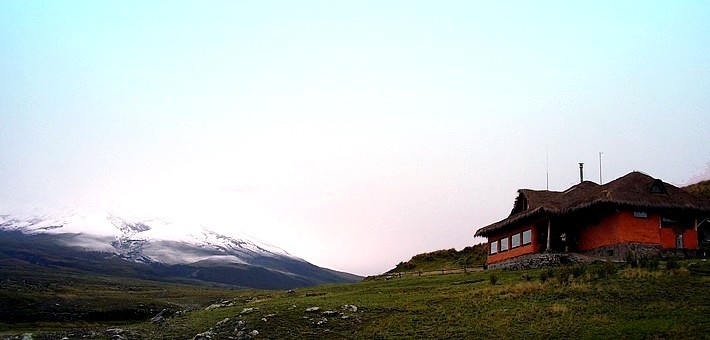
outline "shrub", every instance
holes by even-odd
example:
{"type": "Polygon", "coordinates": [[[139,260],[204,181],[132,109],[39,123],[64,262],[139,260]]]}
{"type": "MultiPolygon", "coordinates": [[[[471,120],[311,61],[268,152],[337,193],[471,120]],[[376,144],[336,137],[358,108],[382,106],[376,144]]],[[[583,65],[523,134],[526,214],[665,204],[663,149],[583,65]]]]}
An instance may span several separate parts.
{"type": "Polygon", "coordinates": [[[659,262],[658,258],[654,257],[640,257],[638,261],[639,267],[644,268],[651,270],[657,270],[659,266],[659,262]]]}
{"type": "Polygon", "coordinates": [[[573,267],[572,268],[572,274],[574,278],[580,278],[586,273],[587,269],[587,265],[585,264],[578,264],[573,267]]]}
{"type": "Polygon", "coordinates": [[[540,274],[540,280],[543,284],[544,283],[548,280],[549,276],[547,271],[541,271],[540,274]]]}
{"type": "Polygon", "coordinates": [[[489,279],[489,281],[491,285],[495,285],[498,281],[498,278],[496,274],[490,274],[489,279]]]}
{"type": "Polygon", "coordinates": [[[540,275],[540,279],[543,283],[555,277],[558,274],[556,274],[554,269],[552,268],[547,268],[547,269],[541,272],[540,275]]]}
{"type": "Polygon", "coordinates": [[[521,278],[525,281],[527,282],[531,281],[532,277],[528,274],[527,273],[523,274],[521,278]]]}
{"type": "Polygon", "coordinates": [[[574,277],[572,268],[568,266],[564,266],[564,267],[559,268],[555,276],[560,284],[564,285],[568,285],[571,281],[571,277],[572,279],[574,277]]]}
{"type": "Polygon", "coordinates": [[[615,263],[611,262],[604,262],[604,263],[592,266],[591,265],[590,271],[592,276],[598,279],[605,279],[613,276],[617,274],[619,268],[615,263]]]}
{"type": "Polygon", "coordinates": [[[677,258],[675,257],[669,257],[666,261],[666,269],[676,269],[680,268],[680,266],[677,258]]]}
{"type": "Polygon", "coordinates": [[[626,262],[631,268],[635,268],[638,267],[638,259],[635,253],[630,251],[626,253],[626,262]]]}

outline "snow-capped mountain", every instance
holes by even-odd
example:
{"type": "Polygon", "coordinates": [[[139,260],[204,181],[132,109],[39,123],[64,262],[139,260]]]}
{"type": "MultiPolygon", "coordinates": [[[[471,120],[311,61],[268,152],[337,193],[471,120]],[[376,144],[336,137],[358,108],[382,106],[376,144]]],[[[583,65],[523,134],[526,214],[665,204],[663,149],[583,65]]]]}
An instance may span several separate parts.
{"type": "MultiPolygon", "coordinates": [[[[267,288],[299,286],[328,282],[355,281],[356,276],[337,272],[315,266],[279,248],[243,235],[237,237],[222,235],[199,225],[193,225],[156,218],[141,218],[102,211],[72,211],[56,213],[0,214],[0,231],[15,238],[42,240],[35,247],[50,245],[70,249],[72,254],[102,254],[97,258],[117,264],[114,260],[119,259],[126,265],[131,264],[133,269],[149,268],[152,276],[163,274],[201,280],[243,285],[260,288],[267,288]],[[255,283],[265,280],[270,284],[255,283]]],[[[5,256],[17,258],[28,255],[21,252],[17,256],[15,248],[4,252],[5,256]]],[[[3,243],[0,243],[0,256],[3,255],[3,243]]],[[[50,254],[56,249],[50,247],[50,254]]],[[[97,257],[93,255],[92,260],[96,261],[97,257]]]]}

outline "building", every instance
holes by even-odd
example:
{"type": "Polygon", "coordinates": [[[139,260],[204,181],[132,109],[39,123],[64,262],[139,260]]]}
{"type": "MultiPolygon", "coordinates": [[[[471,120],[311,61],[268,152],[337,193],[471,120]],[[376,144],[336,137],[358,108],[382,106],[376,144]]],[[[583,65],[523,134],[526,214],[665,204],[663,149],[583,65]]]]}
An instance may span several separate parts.
{"type": "MultiPolygon", "coordinates": [[[[519,190],[511,213],[507,218],[479,229],[475,235],[488,238],[488,264],[493,267],[504,266],[518,258],[548,253],[576,253],[623,260],[629,251],[645,254],[657,254],[669,249],[698,249],[698,227],[709,228],[710,201],[692,195],[684,190],[639,172],[633,172],[603,185],[584,181],[563,192],[525,189],[519,190]]],[[[701,230],[701,235],[708,235],[708,230],[701,230]]]]}

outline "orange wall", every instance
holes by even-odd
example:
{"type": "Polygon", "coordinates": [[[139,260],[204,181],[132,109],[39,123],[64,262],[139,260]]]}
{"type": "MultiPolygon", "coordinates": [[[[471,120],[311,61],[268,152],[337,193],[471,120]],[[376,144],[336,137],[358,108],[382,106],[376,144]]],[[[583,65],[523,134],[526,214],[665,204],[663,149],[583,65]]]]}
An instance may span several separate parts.
{"type": "MultiPolygon", "coordinates": [[[[539,244],[537,238],[537,228],[533,225],[528,225],[507,232],[503,234],[500,234],[493,237],[489,237],[489,242],[488,247],[489,254],[487,259],[487,263],[494,263],[518,256],[532,253],[536,253],[539,248],[539,244]],[[506,251],[500,252],[500,248],[498,253],[490,255],[490,242],[499,240],[517,233],[530,229],[532,233],[532,243],[514,248],[510,248],[511,244],[509,239],[509,249],[506,251]]],[[[522,235],[521,237],[521,244],[522,242],[522,235]]]]}
{"type": "Polygon", "coordinates": [[[698,234],[696,230],[692,229],[688,230],[685,230],[683,234],[684,242],[684,248],[689,249],[697,249],[699,248],[698,239],[698,234]]]}
{"type": "Polygon", "coordinates": [[[676,235],[674,230],[670,228],[660,228],[660,242],[663,248],[675,248],[676,246],[676,235]]]}
{"type": "Polygon", "coordinates": [[[582,229],[580,237],[580,250],[584,251],[598,247],[612,245],[626,242],[652,244],[660,244],[661,240],[659,232],[659,220],[660,216],[656,214],[649,214],[647,218],[635,218],[632,211],[622,211],[606,217],[598,224],[582,229]]]}
{"type": "MultiPolygon", "coordinates": [[[[676,231],[671,228],[660,228],[660,214],[649,213],[647,218],[635,218],[632,211],[622,211],[618,213],[604,218],[599,224],[587,227],[582,229],[580,237],[580,250],[585,251],[598,247],[612,245],[620,243],[632,243],[659,244],[664,248],[675,248],[676,244],[676,231]]],[[[684,243],[684,248],[691,249],[697,249],[698,245],[697,236],[697,232],[693,229],[687,229],[683,231],[684,243]]]]}
{"type": "MultiPolygon", "coordinates": [[[[671,228],[660,228],[661,245],[665,248],[676,248],[676,231],[671,228]]],[[[697,231],[693,229],[683,230],[683,249],[698,249],[698,242],[697,231]]]]}
{"type": "Polygon", "coordinates": [[[583,228],[580,232],[580,239],[579,250],[584,251],[592,249],[597,247],[615,244],[619,242],[618,229],[615,219],[610,217],[606,217],[598,224],[583,228]]]}

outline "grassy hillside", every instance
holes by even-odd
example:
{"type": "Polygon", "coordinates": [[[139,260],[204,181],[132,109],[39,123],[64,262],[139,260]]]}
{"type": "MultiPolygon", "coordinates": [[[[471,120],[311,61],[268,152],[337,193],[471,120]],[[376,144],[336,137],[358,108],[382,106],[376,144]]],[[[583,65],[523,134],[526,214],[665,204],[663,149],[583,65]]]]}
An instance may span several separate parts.
{"type": "Polygon", "coordinates": [[[710,199],[710,180],[706,180],[701,182],[684,187],[683,189],[692,193],[698,196],[710,199]]]}
{"type": "Polygon", "coordinates": [[[232,294],[232,288],[209,286],[196,282],[192,284],[166,283],[121,277],[94,275],[90,273],[75,270],[61,269],[50,271],[43,267],[12,260],[1,260],[0,265],[0,336],[11,330],[25,330],[29,331],[55,329],[78,328],[89,328],[146,321],[164,309],[171,311],[201,309],[223,296],[232,294]]]}
{"type": "Polygon", "coordinates": [[[465,267],[470,268],[480,267],[485,263],[487,253],[485,244],[479,244],[467,247],[458,252],[454,248],[415,255],[408,261],[399,263],[396,267],[387,273],[404,272],[409,272],[447,270],[460,270],[465,267]]]}
{"type": "MultiPolygon", "coordinates": [[[[278,338],[282,339],[323,338],[383,339],[388,338],[625,338],[703,338],[710,334],[710,276],[710,264],[697,261],[687,267],[665,269],[665,262],[656,270],[624,267],[614,264],[580,265],[560,268],[510,272],[491,270],[448,275],[408,276],[386,280],[372,279],[353,284],[328,285],[296,290],[295,292],[246,290],[221,292],[218,304],[188,312],[179,312],[158,323],[145,322],[120,326],[120,330],[108,331],[110,324],[94,325],[94,337],[106,337],[118,331],[130,338],[191,339],[200,332],[214,339],[245,338],[278,338]],[[320,309],[309,312],[312,306],[320,309]]],[[[64,337],[69,331],[55,329],[46,336],[64,337]]],[[[126,291],[125,298],[137,301],[146,297],[126,291]]],[[[41,326],[29,328],[39,339],[41,326]]],[[[182,290],[184,294],[194,294],[198,292],[182,290]]]]}

